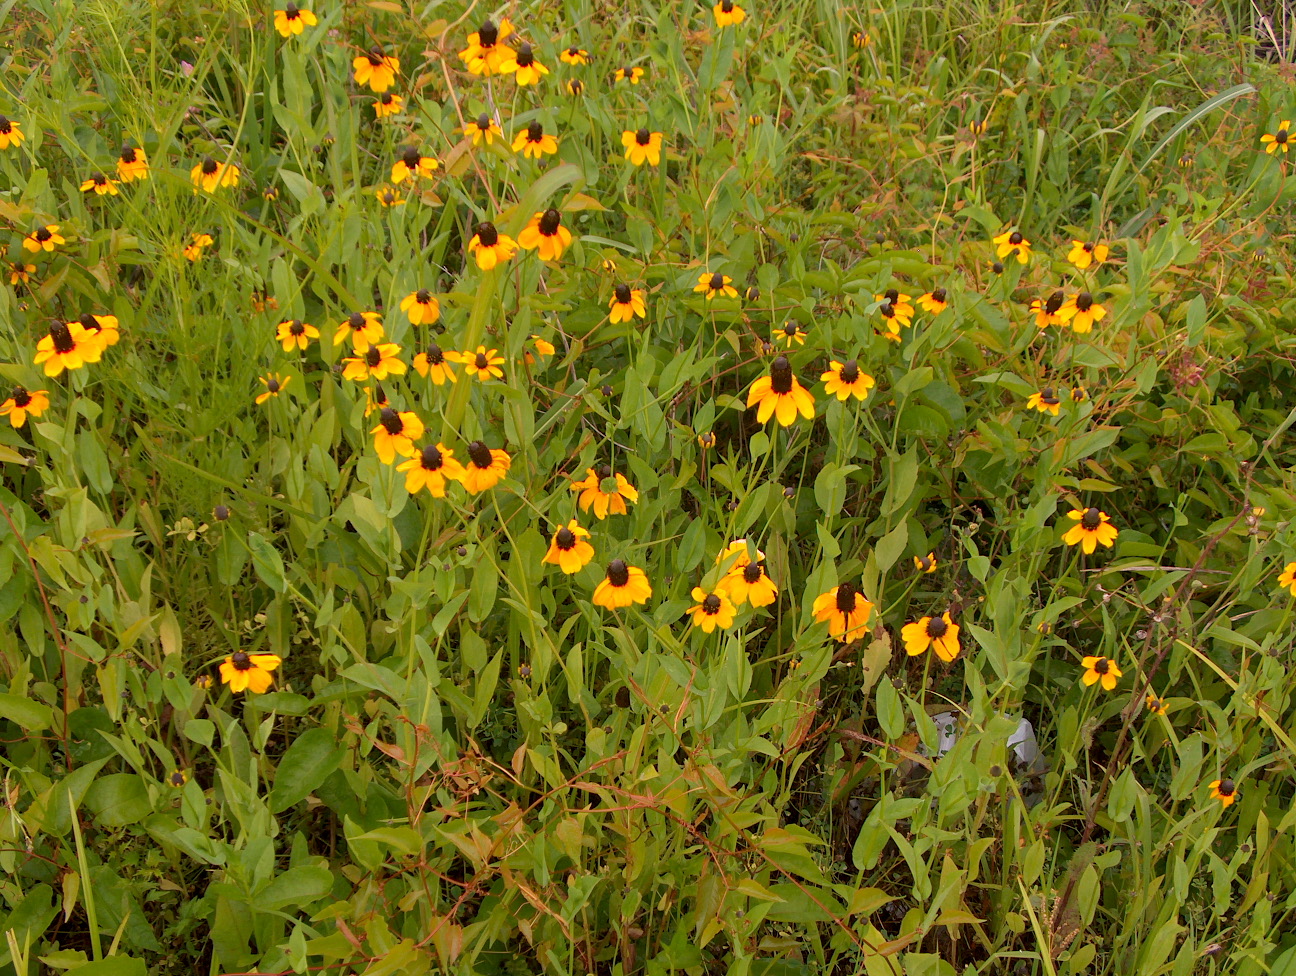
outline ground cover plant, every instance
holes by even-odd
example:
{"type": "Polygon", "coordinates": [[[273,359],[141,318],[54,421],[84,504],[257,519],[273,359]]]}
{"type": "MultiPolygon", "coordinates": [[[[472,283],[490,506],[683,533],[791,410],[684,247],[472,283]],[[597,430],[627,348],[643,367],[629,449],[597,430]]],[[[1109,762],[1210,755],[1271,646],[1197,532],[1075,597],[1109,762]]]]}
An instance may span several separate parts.
{"type": "Polygon", "coordinates": [[[6,232],[0,339],[0,973],[695,974],[1288,974],[1296,972],[1293,443],[1292,50],[1281,15],[1223,4],[639,3],[545,0],[511,5],[30,0],[0,5],[0,217],[6,232]]]}

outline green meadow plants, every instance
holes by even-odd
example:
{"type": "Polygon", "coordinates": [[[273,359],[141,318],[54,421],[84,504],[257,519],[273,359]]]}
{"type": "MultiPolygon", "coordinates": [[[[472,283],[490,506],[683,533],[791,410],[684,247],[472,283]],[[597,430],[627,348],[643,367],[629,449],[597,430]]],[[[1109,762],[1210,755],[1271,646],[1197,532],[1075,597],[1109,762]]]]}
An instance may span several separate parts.
{"type": "Polygon", "coordinates": [[[1204,4],[664,2],[619,7],[569,0],[504,5],[34,0],[0,6],[0,375],[0,974],[735,974],[1244,974],[1296,972],[1296,686],[1291,635],[1296,604],[1296,466],[1290,64],[1257,17],[1204,4]]]}

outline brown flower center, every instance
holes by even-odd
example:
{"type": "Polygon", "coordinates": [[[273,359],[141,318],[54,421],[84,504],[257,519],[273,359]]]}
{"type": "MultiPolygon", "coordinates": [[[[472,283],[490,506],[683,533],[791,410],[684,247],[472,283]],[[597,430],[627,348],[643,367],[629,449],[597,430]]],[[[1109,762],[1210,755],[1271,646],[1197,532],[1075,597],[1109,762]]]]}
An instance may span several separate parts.
{"type": "Polygon", "coordinates": [[[841,381],[849,385],[853,384],[860,378],[860,372],[856,360],[848,360],[841,368],[839,375],[841,381]]]}
{"type": "Polygon", "coordinates": [[[1009,238],[1009,243],[1012,245],[1020,245],[1024,239],[1023,235],[1019,232],[1014,231],[1009,238]]]}
{"type": "Polygon", "coordinates": [[[708,288],[712,291],[721,291],[724,287],[724,277],[721,273],[717,272],[712,274],[708,283],[708,288]]]}
{"type": "Polygon", "coordinates": [[[56,351],[61,354],[70,353],[75,349],[76,345],[66,324],[56,320],[50,326],[49,333],[56,351]]]}
{"type": "Polygon", "coordinates": [[[380,46],[374,45],[366,55],[372,67],[376,68],[382,66],[384,59],[384,55],[380,46]]]}
{"type": "Polygon", "coordinates": [[[606,575],[607,579],[614,587],[619,588],[625,587],[629,581],[629,570],[627,565],[624,560],[618,558],[611,561],[607,568],[606,575]]]}
{"type": "Polygon", "coordinates": [[[6,116],[0,116],[0,134],[10,134],[12,130],[12,123],[6,116]]]}
{"type": "Polygon", "coordinates": [[[560,550],[569,551],[574,548],[577,541],[576,534],[566,527],[560,527],[555,535],[555,544],[560,550]]]}
{"type": "Polygon", "coordinates": [[[404,427],[403,422],[396,410],[390,407],[384,407],[381,412],[380,417],[380,423],[387,433],[392,436],[397,436],[403,433],[404,427]]]}
{"type": "Polygon", "coordinates": [[[1055,314],[1060,308],[1066,298],[1061,290],[1057,290],[1049,296],[1044,305],[1045,314],[1051,315],[1055,314]]]}
{"type": "Polygon", "coordinates": [[[254,665],[247,653],[242,651],[238,651],[231,655],[231,663],[236,670],[243,671],[252,669],[254,665]]]}
{"type": "Polygon", "coordinates": [[[947,293],[946,289],[942,287],[938,287],[931,292],[931,297],[935,302],[944,303],[947,297],[947,293]]]}
{"type": "Polygon", "coordinates": [[[1286,143],[1289,138],[1288,130],[1280,128],[1275,134],[1275,142],[1281,145],[1286,143]]]}
{"type": "Polygon", "coordinates": [[[1040,399],[1043,404],[1051,406],[1060,404],[1060,400],[1057,396],[1053,388],[1049,387],[1045,387],[1041,392],[1040,399]]]}
{"type": "Polygon", "coordinates": [[[429,364],[436,366],[444,363],[444,356],[443,352],[439,346],[434,343],[429,345],[425,354],[429,364]]]}
{"type": "Polygon", "coordinates": [[[706,615],[715,615],[721,610],[721,598],[716,594],[712,593],[705,597],[701,604],[701,608],[706,615]]]}
{"type": "Polygon", "coordinates": [[[294,319],[290,321],[288,328],[289,335],[300,336],[305,333],[305,325],[299,320],[294,319]]]}
{"type": "Polygon", "coordinates": [[[636,143],[641,146],[645,146],[649,145],[651,138],[651,132],[646,128],[641,128],[635,132],[636,143]]]}
{"type": "Polygon", "coordinates": [[[421,154],[417,147],[407,147],[402,154],[401,160],[408,168],[413,169],[418,167],[421,159],[421,154]]]}
{"type": "Polygon", "coordinates": [[[91,179],[94,184],[98,186],[102,186],[107,184],[107,177],[101,172],[95,172],[91,174],[91,179]]]}
{"type": "Polygon", "coordinates": [[[488,248],[493,247],[498,243],[499,237],[497,230],[491,222],[480,222],[476,228],[476,235],[480,245],[488,248]]]}
{"type": "Polygon", "coordinates": [[[17,408],[26,408],[30,403],[32,398],[29,392],[23,386],[17,386],[12,390],[11,398],[17,408]]]}
{"type": "Polygon", "coordinates": [[[212,175],[218,170],[218,164],[211,156],[205,156],[201,165],[201,172],[206,175],[212,175]]]}
{"type": "Polygon", "coordinates": [[[926,629],[928,636],[934,639],[938,639],[944,636],[948,629],[948,625],[942,617],[933,617],[929,619],[926,629]]]}
{"type": "Polygon", "coordinates": [[[281,388],[281,382],[275,377],[269,377],[266,384],[268,392],[272,394],[277,394],[281,388]]]}
{"type": "Polygon", "coordinates": [[[475,355],[474,364],[475,368],[482,371],[487,370],[490,364],[487,356],[483,353],[480,352],[475,355]]]}
{"type": "Polygon", "coordinates": [[[1093,298],[1091,294],[1087,292],[1081,292],[1077,297],[1075,301],[1076,307],[1080,312],[1088,312],[1093,305],[1093,298]]]}
{"type": "Polygon", "coordinates": [[[519,67],[528,67],[534,63],[534,59],[532,47],[529,43],[523,42],[519,47],[518,51],[515,58],[516,62],[519,67]]]}
{"type": "Polygon", "coordinates": [[[1100,510],[1094,507],[1090,507],[1085,510],[1080,521],[1083,528],[1091,531],[1097,529],[1102,521],[1100,510]]]}
{"type": "Polygon", "coordinates": [[[377,368],[383,359],[381,352],[376,345],[370,345],[367,349],[364,355],[365,362],[369,369],[377,368]]]}
{"type": "Polygon", "coordinates": [[[745,566],[742,573],[744,581],[749,585],[753,585],[759,581],[763,574],[762,568],[759,564],[752,562],[745,566]]]}
{"type": "Polygon", "coordinates": [[[898,290],[893,288],[894,289],[889,289],[884,293],[884,297],[891,303],[894,304],[899,301],[899,294],[898,290]]]}
{"type": "Polygon", "coordinates": [[[47,228],[43,227],[35,231],[34,236],[38,241],[43,242],[50,240],[53,236],[51,231],[47,228]]]}
{"type": "Polygon", "coordinates": [[[537,122],[533,122],[528,126],[527,133],[527,138],[529,142],[538,143],[542,141],[543,137],[543,127],[541,123],[537,122]]]}
{"type": "Polygon", "coordinates": [[[889,301],[885,301],[879,308],[880,313],[885,317],[889,319],[894,317],[896,313],[893,304],[889,301]]]}
{"type": "Polygon", "coordinates": [[[419,289],[415,295],[416,302],[420,304],[429,304],[431,299],[431,293],[426,289],[419,289]]]}
{"type": "Polygon", "coordinates": [[[1094,672],[1100,675],[1105,675],[1109,673],[1110,665],[1109,660],[1104,657],[1100,657],[1095,662],[1093,666],[1094,672]]]}
{"type": "Polygon", "coordinates": [[[775,394],[783,395],[791,392],[794,380],[789,362],[785,356],[779,356],[772,362],[770,375],[771,381],[771,389],[775,394]]]}
{"type": "Polygon", "coordinates": [[[489,448],[481,440],[475,440],[468,445],[468,455],[472,464],[479,469],[489,469],[493,463],[493,457],[489,448]]]}
{"type": "Polygon", "coordinates": [[[443,464],[443,456],[441,451],[434,445],[427,445],[421,450],[420,464],[423,469],[429,471],[436,471],[440,470],[443,464]]]}
{"type": "Polygon", "coordinates": [[[626,284],[620,283],[615,286],[614,293],[616,302],[620,304],[629,304],[632,300],[632,293],[631,288],[626,284]]]}
{"type": "Polygon", "coordinates": [[[102,327],[99,322],[96,316],[90,313],[85,313],[79,320],[81,325],[88,330],[92,330],[97,332],[102,331],[102,327]]]}
{"type": "Polygon", "coordinates": [[[836,607],[839,612],[845,615],[852,614],[856,610],[857,594],[856,586],[850,583],[843,583],[837,588],[836,601],[836,607]]]}
{"type": "Polygon", "coordinates": [[[494,46],[498,41],[498,29],[492,20],[487,19],[482,24],[478,32],[478,37],[479,45],[484,48],[489,48],[494,46]]]}
{"type": "Polygon", "coordinates": [[[1233,795],[1236,789],[1234,781],[1230,779],[1224,779],[1219,784],[1217,790],[1220,795],[1225,797],[1233,795]]]}
{"type": "Polygon", "coordinates": [[[561,215],[558,210],[551,208],[545,211],[540,220],[538,225],[538,229],[541,234],[545,236],[555,236],[558,232],[561,221],[561,215]]]}
{"type": "Polygon", "coordinates": [[[298,19],[299,9],[291,0],[285,5],[285,15],[287,19],[292,20],[298,19]]]}

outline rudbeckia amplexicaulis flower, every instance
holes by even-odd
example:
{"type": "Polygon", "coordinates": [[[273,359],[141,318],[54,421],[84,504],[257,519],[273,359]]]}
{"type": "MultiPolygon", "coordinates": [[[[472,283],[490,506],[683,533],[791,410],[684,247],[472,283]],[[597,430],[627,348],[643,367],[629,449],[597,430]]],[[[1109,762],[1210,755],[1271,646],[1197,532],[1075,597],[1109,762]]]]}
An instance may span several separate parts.
{"type": "Polygon", "coordinates": [[[19,148],[26,137],[20,130],[18,122],[0,114],[0,150],[7,150],[12,147],[19,148]]]}
{"type": "Polygon", "coordinates": [[[558,527],[553,535],[549,549],[543,558],[542,563],[556,565],[567,575],[575,574],[593,559],[595,552],[591,544],[585,541],[591,534],[573,518],[564,526],[558,527]]]}
{"type": "Polygon", "coordinates": [[[857,585],[848,582],[835,587],[814,599],[813,612],[816,621],[829,623],[829,635],[843,643],[861,639],[867,632],[866,626],[874,605],[864,598],[857,585]]]}
{"type": "Polygon", "coordinates": [[[508,472],[511,466],[511,456],[502,449],[490,449],[480,439],[470,443],[467,449],[468,459],[464,467],[465,472],[462,481],[466,490],[471,494],[476,494],[489,489],[496,485],[508,472]]]}
{"type": "Polygon", "coordinates": [[[645,127],[633,131],[629,130],[623,131],[622,144],[625,150],[624,156],[636,166],[642,166],[645,162],[653,166],[659,165],[661,160],[661,150],[663,134],[659,132],[652,132],[645,127]]]}
{"type": "Polygon", "coordinates": [[[804,345],[806,332],[796,321],[790,319],[780,328],[774,331],[772,335],[773,341],[783,343],[786,348],[791,349],[793,345],[804,345]]]}
{"type": "Polygon", "coordinates": [[[613,559],[607,566],[605,578],[597,586],[591,600],[594,604],[609,609],[615,609],[629,606],[636,603],[645,603],[652,596],[652,589],[643,570],[627,564],[623,559],[613,559]]]}
{"type": "Polygon", "coordinates": [[[198,164],[191,169],[191,181],[194,186],[194,194],[201,190],[210,194],[220,187],[238,186],[241,171],[236,164],[219,162],[210,156],[206,156],[198,164]]]}
{"type": "Polygon", "coordinates": [[[938,567],[938,562],[933,552],[925,556],[914,556],[913,559],[915,569],[922,573],[927,574],[934,573],[938,567]]]}
{"type": "Polygon", "coordinates": [[[560,55],[560,61],[574,66],[581,65],[589,64],[589,52],[577,46],[573,45],[564,50],[560,55]]]}
{"type": "Polygon", "coordinates": [[[15,386],[8,398],[0,406],[0,416],[7,416],[12,427],[16,429],[24,426],[28,417],[39,417],[49,406],[48,390],[29,391],[23,386],[15,386]]]}
{"type": "Polygon", "coordinates": [[[380,411],[390,406],[390,401],[381,383],[375,383],[372,387],[368,386],[363,387],[366,399],[364,417],[368,418],[374,410],[380,411]]]}
{"type": "Polygon", "coordinates": [[[428,445],[411,455],[409,459],[398,465],[396,470],[406,474],[406,490],[413,495],[425,487],[433,497],[445,497],[447,480],[461,481],[465,472],[464,468],[453,456],[453,451],[438,442],[435,446],[428,445]]]}
{"type": "Polygon", "coordinates": [[[401,302],[400,309],[405,312],[414,326],[435,324],[440,318],[440,306],[438,301],[428,289],[419,289],[404,298],[401,302]]]}
{"type": "Polygon", "coordinates": [[[940,659],[948,663],[956,659],[960,651],[960,646],[958,637],[959,627],[951,618],[948,612],[938,617],[926,616],[903,626],[901,634],[908,656],[918,656],[932,648],[940,659]]]}
{"type": "Polygon", "coordinates": [[[519,87],[538,83],[543,75],[549,74],[549,69],[536,59],[531,44],[524,42],[519,45],[516,52],[502,59],[499,68],[500,74],[512,74],[519,87]]]}
{"type": "Polygon", "coordinates": [[[1077,335],[1091,332],[1094,324],[1104,318],[1108,312],[1104,306],[1095,302],[1091,293],[1085,291],[1070,298],[1057,312],[1063,324],[1069,325],[1077,335]]]}
{"type": "Polygon", "coordinates": [[[492,144],[496,136],[503,137],[503,132],[501,128],[491,116],[486,113],[481,113],[476,120],[466,123],[463,132],[471,138],[473,146],[479,146],[484,139],[487,146],[492,144]]]}
{"type": "Polygon", "coordinates": [[[518,243],[506,235],[499,233],[493,223],[484,221],[476,225],[475,232],[468,245],[469,252],[473,254],[479,269],[486,271],[492,270],[499,264],[512,258],[517,251],[518,243]]]}
{"type": "Polygon", "coordinates": [[[1261,136],[1261,142],[1265,147],[1266,154],[1272,154],[1280,150],[1284,155],[1288,153],[1291,142],[1291,120],[1283,120],[1273,134],[1267,133],[1261,136]]]}
{"type": "Polygon", "coordinates": [[[1084,671],[1081,678],[1082,683],[1087,687],[1101,682],[1101,687],[1107,691],[1112,691],[1123,674],[1120,668],[1108,658],[1099,656],[1085,656],[1080,663],[1084,671]]]}
{"type": "Polygon", "coordinates": [[[259,377],[258,380],[266,390],[255,397],[255,403],[260,406],[272,398],[277,398],[291,381],[292,375],[282,377],[277,373],[268,373],[259,377]]]}
{"type": "Polygon", "coordinates": [[[1221,807],[1226,808],[1236,801],[1239,795],[1234,781],[1230,779],[1214,780],[1209,785],[1211,798],[1220,802],[1221,807]]]}
{"type": "Polygon", "coordinates": [[[1151,714],[1160,715],[1166,715],[1168,707],[1165,699],[1153,693],[1148,693],[1145,698],[1145,707],[1151,714]]]}
{"type": "Polygon", "coordinates": [[[190,778],[190,774],[188,770],[182,769],[176,769],[166,776],[166,781],[167,785],[178,790],[186,785],[190,778]]]}
{"type": "Polygon", "coordinates": [[[414,179],[419,177],[432,178],[440,164],[434,157],[423,156],[418,146],[409,146],[402,151],[401,155],[393,165],[391,171],[391,181],[398,184],[410,179],[414,179]]]}
{"type": "Polygon", "coordinates": [[[643,68],[637,67],[621,67],[617,68],[614,74],[614,82],[628,81],[633,85],[638,85],[645,73],[643,68]]]}
{"type": "Polygon", "coordinates": [[[827,393],[836,396],[838,400],[843,402],[853,395],[857,400],[864,401],[875,384],[874,377],[861,371],[856,360],[852,359],[844,363],[834,360],[830,361],[830,369],[821,375],[827,393]]]}
{"type": "Polygon", "coordinates": [[[777,597],[778,589],[760,562],[749,561],[745,565],[733,567],[716,585],[716,591],[725,593],[736,607],[748,602],[752,607],[762,607],[774,603],[777,597]]]}
{"type": "Polygon", "coordinates": [[[1038,298],[1031,300],[1030,311],[1034,314],[1036,325],[1039,329],[1044,329],[1051,325],[1060,325],[1063,321],[1059,314],[1060,310],[1065,302],[1065,296],[1063,291],[1059,289],[1049,295],[1047,299],[1042,300],[1038,298]]]}
{"type": "Polygon", "coordinates": [[[558,147],[557,139],[551,135],[545,134],[541,123],[534,121],[529,124],[528,128],[519,131],[512,144],[514,152],[521,152],[527,158],[539,159],[546,154],[556,154],[558,147]]]}
{"type": "Polygon", "coordinates": [[[996,246],[996,256],[1001,259],[1014,255],[1020,264],[1025,265],[1029,261],[1031,245],[1018,230],[1011,230],[1003,233],[993,238],[993,242],[996,246]]]}
{"type": "Polygon", "coordinates": [[[580,79],[574,78],[568,80],[565,84],[566,89],[572,97],[578,97],[584,93],[584,84],[580,79]]]}
{"type": "Polygon", "coordinates": [[[16,286],[27,284],[30,280],[31,275],[36,272],[36,265],[29,264],[22,260],[18,260],[10,263],[10,272],[9,276],[11,285],[16,286]]]}
{"type": "Polygon", "coordinates": [[[307,349],[311,340],[319,338],[320,334],[316,327],[297,319],[281,321],[278,325],[276,333],[276,341],[280,342],[284,352],[291,352],[294,347],[299,351],[303,351],[307,349]]]}
{"type": "Polygon", "coordinates": [[[380,413],[380,420],[377,426],[370,431],[374,437],[375,448],[379,458],[384,464],[392,464],[397,454],[408,457],[414,455],[417,450],[412,442],[423,436],[425,427],[418,415],[411,411],[400,412],[390,407],[384,407],[380,413]]]}
{"type": "Polygon", "coordinates": [[[384,54],[380,46],[374,45],[369,51],[353,59],[354,79],[358,85],[367,85],[376,93],[384,92],[393,85],[400,70],[400,62],[398,58],[384,54]]]}
{"type": "Polygon", "coordinates": [[[405,197],[402,196],[399,190],[393,187],[381,186],[375,192],[376,196],[382,206],[388,208],[400,205],[405,202],[405,197]]]}
{"type": "Polygon", "coordinates": [[[609,320],[611,324],[631,321],[633,317],[646,318],[646,304],[644,298],[644,291],[639,289],[632,289],[628,284],[618,283],[614,288],[612,297],[609,304],[610,311],[609,320]]]}
{"type": "Polygon", "coordinates": [[[403,97],[391,92],[384,92],[375,101],[373,106],[376,119],[382,119],[398,113],[403,109],[403,97]]]}
{"type": "Polygon", "coordinates": [[[720,0],[713,7],[713,13],[718,27],[724,27],[741,23],[745,17],[745,10],[732,0],[720,0]]]}
{"type": "Polygon", "coordinates": [[[57,233],[60,225],[50,224],[38,228],[25,237],[22,245],[24,249],[34,253],[42,251],[50,252],[54,251],[56,247],[66,243],[64,238],[57,233]]]}
{"type": "Polygon", "coordinates": [[[533,334],[529,336],[535,348],[535,355],[528,349],[524,349],[523,358],[525,363],[529,366],[535,364],[537,356],[542,359],[552,357],[556,351],[555,346],[547,340],[537,335],[533,334]]]}
{"type": "Polygon", "coordinates": [[[718,588],[711,593],[701,587],[694,587],[690,593],[696,604],[686,611],[691,617],[692,626],[699,628],[706,633],[712,633],[716,628],[727,629],[732,627],[735,619],[736,609],[729,596],[718,588]]]}
{"type": "Polygon", "coordinates": [[[383,337],[384,331],[380,313],[368,311],[354,312],[340,323],[334,335],[333,342],[335,346],[343,343],[350,335],[353,339],[353,345],[357,352],[361,351],[370,344],[375,343],[383,337]]]}
{"type": "Polygon", "coordinates": [[[932,314],[940,314],[948,305],[947,289],[938,287],[923,295],[918,298],[918,305],[926,311],[932,314]]]}
{"type": "Polygon", "coordinates": [[[1296,561],[1287,563],[1283,570],[1279,575],[1278,580],[1279,588],[1288,590],[1293,597],[1296,597],[1296,561]]]}
{"type": "Polygon", "coordinates": [[[257,653],[249,654],[240,650],[227,657],[219,669],[222,682],[229,685],[231,691],[237,693],[248,691],[259,694],[268,690],[273,682],[271,672],[278,668],[282,659],[276,654],[257,653]]]}
{"type": "Polygon", "coordinates": [[[93,337],[87,335],[85,328],[77,321],[66,322],[55,320],[50,323],[48,334],[39,340],[33,364],[43,365],[44,375],[52,377],[58,376],[65,370],[75,370],[100,359],[101,348],[93,337]]]}
{"type": "Polygon", "coordinates": [[[98,361],[103,352],[110,346],[116,345],[120,339],[119,322],[116,316],[105,314],[86,313],[78,320],[85,331],[84,341],[89,345],[97,346],[98,352],[93,359],[87,359],[88,363],[98,361]]]}
{"type": "Polygon", "coordinates": [[[911,295],[900,293],[896,288],[889,288],[881,295],[875,295],[876,300],[889,302],[906,327],[910,324],[915,311],[911,301],[911,295]]]}
{"type": "Polygon", "coordinates": [[[757,421],[762,424],[775,417],[780,425],[789,426],[796,421],[798,413],[806,419],[811,419],[815,416],[814,397],[796,380],[786,356],[778,356],[772,364],[770,374],[759,378],[754,382],[747,399],[747,407],[758,406],[757,421]]]}
{"type": "Polygon", "coordinates": [[[519,233],[518,244],[523,248],[529,250],[538,250],[540,260],[548,262],[558,260],[564,251],[572,242],[572,234],[561,222],[561,213],[556,209],[550,208],[542,213],[536,213],[526,227],[519,233]]]}
{"type": "Polygon", "coordinates": [[[1069,262],[1079,270],[1086,270],[1092,265],[1102,264],[1108,258],[1110,249],[1106,244],[1083,241],[1072,239],[1072,247],[1067,258],[1069,262]]]}
{"type": "Polygon", "coordinates": [[[190,242],[182,249],[182,256],[191,262],[196,262],[201,259],[205,248],[211,246],[214,242],[212,235],[202,232],[196,232],[191,234],[190,242]]]}
{"type": "Polygon", "coordinates": [[[357,355],[343,359],[345,366],[343,377],[348,380],[363,381],[370,379],[381,381],[387,379],[389,375],[398,375],[407,372],[406,364],[398,358],[402,347],[394,343],[373,343],[366,345],[363,350],[357,350],[357,355]]]}
{"type": "Polygon", "coordinates": [[[504,62],[512,57],[514,51],[501,42],[513,33],[513,26],[507,18],[502,18],[498,26],[489,19],[485,20],[477,31],[468,36],[468,46],[458,55],[472,74],[487,76],[500,72],[504,62]]]}
{"type": "Polygon", "coordinates": [[[1099,544],[1110,549],[1119,533],[1107,514],[1094,507],[1069,511],[1067,517],[1077,522],[1063,537],[1063,542],[1068,546],[1080,544],[1085,554],[1092,554],[1099,544]]]}
{"type": "Polygon", "coordinates": [[[704,272],[699,276],[698,283],[692,290],[696,293],[704,294],[707,302],[718,296],[738,298],[737,290],[732,286],[732,278],[719,272],[704,272]]]}
{"type": "Polygon", "coordinates": [[[97,195],[118,195],[117,180],[112,179],[105,174],[97,171],[91,174],[89,178],[83,181],[80,186],[81,192],[86,193],[93,193],[97,195]]]}
{"type": "Polygon", "coordinates": [[[457,377],[453,371],[451,364],[454,360],[450,359],[450,354],[446,353],[435,343],[429,343],[426,349],[416,355],[413,364],[415,371],[422,377],[429,377],[436,386],[444,385],[447,381],[452,383],[457,382],[457,377]]]}
{"type": "Polygon", "coordinates": [[[1048,413],[1055,417],[1059,415],[1061,401],[1053,387],[1046,387],[1031,395],[1027,402],[1027,408],[1037,410],[1042,413],[1048,413]]]}
{"type": "Polygon", "coordinates": [[[283,10],[275,10],[273,20],[276,31],[285,38],[301,34],[306,26],[313,26],[317,24],[317,17],[309,10],[300,8],[289,0],[283,10]]]}
{"type": "Polygon", "coordinates": [[[578,505],[585,513],[592,509],[595,517],[602,521],[610,514],[628,514],[626,502],[637,503],[639,496],[637,489],[619,472],[614,473],[609,465],[603,465],[597,471],[593,468],[587,468],[587,478],[573,481],[571,490],[578,493],[578,505]]]}
{"type": "Polygon", "coordinates": [[[481,382],[486,382],[492,379],[503,379],[504,374],[501,367],[505,362],[505,357],[498,355],[498,350],[494,348],[488,349],[483,345],[479,345],[476,351],[467,350],[461,353],[446,353],[446,359],[463,365],[466,375],[477,379],[481,382]]]}

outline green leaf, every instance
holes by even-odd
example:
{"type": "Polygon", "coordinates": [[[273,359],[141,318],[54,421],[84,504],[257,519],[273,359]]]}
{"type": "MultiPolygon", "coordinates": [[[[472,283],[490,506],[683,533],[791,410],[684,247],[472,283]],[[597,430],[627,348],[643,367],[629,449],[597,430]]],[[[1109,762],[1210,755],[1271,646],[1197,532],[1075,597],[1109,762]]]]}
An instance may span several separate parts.
{"type": "Polygon", "coordinates": [[[68,971],[83,976],[146,976],[147,966],[143,960],[124,955],[116,955],[78,967],[68,971]]]}
{"type": "Polygon", "coordinates": [[[153,811],[145,783],[139,775],[131,773],[118,773],[102,777],[91,784],[85,795],[85,804],[95,815],[97,823],[106,827],[122,827],[141,821],[153,811]]]}
{"type": "Polygon", "coordinates": [[[269,799],[270,812],[280,813],[304,799],[322,784],[329,774],[339,767],[346,750],[337,745],[337,738],[331,731],[321,728],[312,728],[300,735],[289,747],[280,760],[269,799]]]}
{"type": "Polygon", "coordinates": [[[286,585],[283,559],[276,549],[259,533],[249,532],[247,542],[256,575],[276,593],[286,592],[286,585]]]}
{"type": "Polygon", "coordinates": [[[43,731],[53,724],[53,710],[48,706],[24,697],[3,692],[0,696],[0,718],[7,719],[27,731],[43,731]]]}
{"type": "Polygon", "coordinates": [[[328,895],[333,886],[334,877],[327,868],[317,865],[299,865],[275,877],[254,896],[255,903],[259,909],[278,910],[291,907],[303,907],[328,895]]]}

